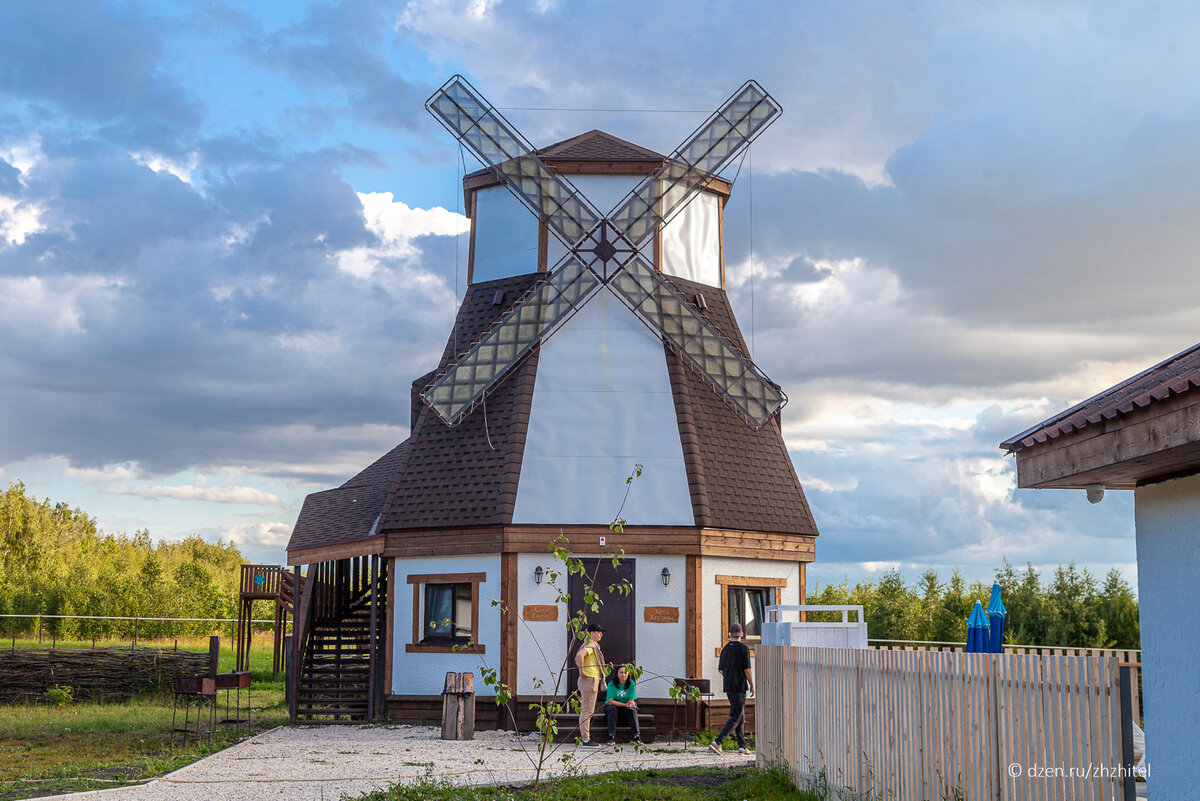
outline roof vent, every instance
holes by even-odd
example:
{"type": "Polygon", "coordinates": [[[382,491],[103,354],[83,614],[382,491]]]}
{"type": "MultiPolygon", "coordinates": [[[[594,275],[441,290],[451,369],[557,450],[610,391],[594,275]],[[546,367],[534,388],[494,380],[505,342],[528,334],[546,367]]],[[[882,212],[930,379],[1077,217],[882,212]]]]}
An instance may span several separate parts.
{"type": "Polygon", "coordinates": [[[695,306],[699,309],[703,310],[707,309],[707,304],[705,299],[702,293],[696,293],[694,297],[695,302],[695,306]]]}
{"type": "Polygon", "coordinates": [[[494,294],[492,301],[493,306],[501,305],[504,300],[505,294],[504,290],[497,290],[494,294]]]}

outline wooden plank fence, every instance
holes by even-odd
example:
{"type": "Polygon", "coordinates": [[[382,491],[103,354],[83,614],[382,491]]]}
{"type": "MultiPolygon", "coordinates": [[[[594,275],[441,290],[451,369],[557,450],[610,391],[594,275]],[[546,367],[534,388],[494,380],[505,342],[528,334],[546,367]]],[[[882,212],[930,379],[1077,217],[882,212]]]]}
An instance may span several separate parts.
{"type": "MultiPolygon", "coordinates": [[[[1141,661],[1139,649],[1115,649],[1032,645],[1007,643],[1003,645],[1005,654],[1036,654],[1044,656],[1072,656],[1111,657],[1117,659],[1120,666],[1131,668],[1132,680],[1130,685],[1131,701],[1138,723],[1143,720],[1141,661]]],[[[868,648],[884,650],[929,650],[943,652],[965,652],[965,645],[961,642],[886,640],[875,639],[868,641],[868,648]]]]}
{"type": "Polygon", "coordinates": [[[971,654],[920,650],[902,651],[759,646],[756,651],[758,761],[786,765],[798,787],[825,780],[830,787],[866,797],[918,801],[947,798],[1034,801],[1123,800],[1133,787],[1122,767],[1121,685],[1118,658],[1027,654],[971,654]]]}

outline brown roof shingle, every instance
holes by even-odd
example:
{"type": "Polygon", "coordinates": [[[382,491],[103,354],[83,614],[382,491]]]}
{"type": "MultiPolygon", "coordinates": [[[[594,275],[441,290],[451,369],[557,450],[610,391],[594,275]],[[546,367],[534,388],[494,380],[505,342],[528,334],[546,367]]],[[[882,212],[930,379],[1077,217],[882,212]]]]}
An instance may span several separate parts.
{"type": "Polygon", "coordinates": [[[664,162],[665,156],[600,130],[594,129],[565,140],[537,149],[536,154],[545,161],[607,161],[630,162],[664,162]]]}
{"type": "MultiPolygon", "coordinates": [[[[755,432],[703,379],[666,347],[666,352],[697,525],[719,529],[786,533],[817,537],[817,527],[781,435],[778,415],[755,432]]],[[[743,355],[747,350],[725,292],[718,288],[668,276],[669,283],[743,355]],[[707,309],[698,309],[693,299],[702,293],[707,309]]]]}
{"type": "Polygon", "coordinates": [[[408,449],[408,439],[337,488],[309,494],[304,502],[287,547],[289,551],[356,541],[373,536],[372,529],[382,510],[389,491],[404,462],[408,449]]]}
{"type": "MultiPolygon", "coordinates": [[[[429,408],[420,409],[410,440],[409,456],[391,491],[379,529],[385,530],[451,526],[501,525],[511,523],[538,358],[536,351],[515,367],[488,395],[485,402],[450,428],[429,408]]],[[[438,373],[459,357],[536,283],[542,274],[533,273],[472,285],[466,292],[438,369],[438,373]],[[492,302],[498,289],[504,291],[504,302],[493,307],[492,302]]]]}
{"type": "Polygon", "coordinates": [[[1015,452],[1080,429],[1117,417],[1159,401],[1200,388],[1200,343],[1064,411],[1001,443],[1000,447],[1010,452],[1015,452]]]}

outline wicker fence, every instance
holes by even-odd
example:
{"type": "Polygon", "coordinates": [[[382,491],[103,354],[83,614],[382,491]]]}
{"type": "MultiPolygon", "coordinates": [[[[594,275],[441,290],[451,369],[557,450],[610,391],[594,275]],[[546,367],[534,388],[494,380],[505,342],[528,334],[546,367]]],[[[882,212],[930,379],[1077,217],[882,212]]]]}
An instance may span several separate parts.
{"type": "Polygon", "coordinates": [[[916,650],[834,649],[761,646],[756,651],[758,760],[785,764],[799,785],[821,776],[834,788],[852,788],[856,796],[892,798],[902,801],[943,798],[1108,800],[1132,797],[1133,778],[1122,728],[1130,713],[1127,701],[1123,720],[1120,665],[1115,657],[972,654],[916,650]]]}

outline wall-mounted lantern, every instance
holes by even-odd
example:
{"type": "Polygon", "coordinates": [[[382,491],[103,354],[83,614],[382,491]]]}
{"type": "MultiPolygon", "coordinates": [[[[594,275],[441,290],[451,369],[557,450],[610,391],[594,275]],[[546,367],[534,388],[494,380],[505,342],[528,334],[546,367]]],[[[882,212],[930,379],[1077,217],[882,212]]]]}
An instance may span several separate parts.
{"type": "Polygon", "coordinates": [[[535,568],[534,575],[535,584],[540,585],[542,581],[544,573],[543,569],[540,565],[535,568]]]}
{"type": "Polygon", "coordinates": [[[661,576],[662,580],[664,586],[668,586],[671,578],[671,574],[668,568],[664,567],[661,572],[661,576]]]}

